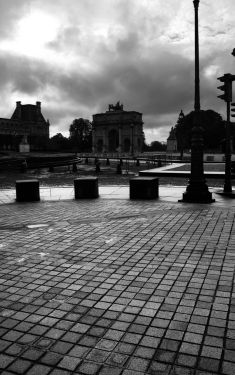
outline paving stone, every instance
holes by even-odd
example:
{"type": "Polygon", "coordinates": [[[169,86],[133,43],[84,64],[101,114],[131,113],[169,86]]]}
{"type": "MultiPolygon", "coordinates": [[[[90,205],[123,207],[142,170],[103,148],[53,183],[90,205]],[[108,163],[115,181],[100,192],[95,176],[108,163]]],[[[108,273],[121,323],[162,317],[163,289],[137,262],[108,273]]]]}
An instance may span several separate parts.
{"type": "MultiPolygon", "coordinates": [[[[194,370],[184,367],[178,366],[174,366],[174,368],[170,370],[169,375],[194,375],[194,370]]],[[[208,372],[207,375],[210,375],[208,372]]],[[[201,375],[203,375],[202,373],[201,375]]],[[[206,375],[205,373],[204,375],[206,375]]]]}
{"type": "Polygon", "coordinates": [[[27,346],[22,345],[18,344],[13,344],[9,346],[5,351],[5,353],[11,355],[16,356],[20,354],[26,350],[27,346]]]}
{"type": "Polygon", "coordinates": [[[168,375],[170,374],[170,370],[171,366],[169,364],[163,363],[157,361],[153,361],[150,365],[148,372],[151,374],[159,374],[164,375],[162,374],[168,375]]]}
{"type": "Polygon", "coordinates": [[[74,344],[63,341],[58,341],[56,342],[52,345],[50,346],[50,350],[61,354],[67,354],[69,351],[73,346],[73,345],[74,344]]]}
{"type": "Polygon", "coordinates": [[[125,365],[129,358],[129,356],[124,354],[114,352],[106,359],[106,363],[110,365],[117,366],[121,367],[125,365]]]}
{"type": "Polygon", "coordinates": [[[100,368],[100,365],[94,363],[88,362],[84,362],[79,366],[78,370],[81,374],[92,375],[93,375],[97,374],[100,368]]]}
{"type": "Polygon", "coordinates": [[[70,375],[71,373],[70,371],[64,370],[60,369],[62,370],[58,369],[54,369],[50,374],[55,375],[70,375]]]}
{"type": "Polygon", "coordinates": [[[10,371],[14,372],[18,374],[25,374],[30,366],[31,366],[31,362],[26,360],[20,359],[15,359],[17,360],[8,367],[8,371],[10,371]]]}
{"type": "Polygon", "coordinates": [[[105,366],[100,370],[99,375],[111,375],[109,374],[116,375],[120,375],[122,373],[122,369],[120,369],[116,367],[105,366]]]}
{"type": "Polygon", "coordinates": [[[149,363],[149,361],[145,359],[142,358],[132,357],[128,363],[128,369],[145,372],[147,370],[149,363]]]}
{"type": "Polygon", "coordinates": [[[219,360],[207,358],[201,357],[199,363],[199,368],[205,370],[211,371],[218,372],[219,366],[219,360]]]}
{"type": "Polygon", "coordinates": [[[101,349],[108,350],[106,351],[111,351],[117,346],[118,342],[116,341],[109,340],[103,339],[101,339],[96,346],[96,348],[101,349]]]}
{"type": "Polygon", "coordinates": [[[176,353],[175,352],[163,350],[157,349],[156,353],[155,351],[154,359],[160,362],[171,363],[173,363],[175,359],[176,355],[176,353]]]}
{"type": "Polygon", "coordinates": [[[183,354],[179,354],[178,358],[177,359],[177,364],[181,366],[193,368],[195,368],[196,363],[197,361],[197,357],[195,356],[183,354]]]}
{"type": "Polygon", "coordinates": [[[218,348],[217,346],[217,348],[210,346],[204,345],[201,352],[201,355],[204,357],[214,358],[219,360],[221,358],[222,352],[222,348],[218,348]]]}
{"type": "Polygon", "coordinates": [[[96,362],[97,363],[104,363],[110,354],[110,352],[103,350],[98,349],[94,349],[90,351],[88,355],[86,355],[86,359],[92,361],[96,362]]]}
{"type": "Polygon", "coordinates": [[[54,366],[61,360],[62,357],[63,356],[57,353],[51,352],[48,351],[40,360],[40,362],[47,365],[54,366]]]}
{"type": "Polygon", "coordinates": [[[135,354],[135,357],[147,358],[150,359],[154,356],[155,350],[156,349],[153,349],[141,346],[138,346],[134,354],[135,354]]]}
{"type": "Polygon", "coordinates": [[[76,345],[69,351],[68,356],[70,356],[80,358],[86,357],[85,356],[90,350],[90,348],[78,345],[76,345]]]}
{"type": "Polygon", "coordinates": [[[32,365],[34,366],[32,367],[27,371],[27,375],[46,375],[51,371],[51,367],[43,365],[38,364],[34,364],[36,365],[32,365]]]}
{"type": "Polygon", "coordinates": [[[3,369],[7,368],[10,363],[13,362],[14,358],[15,357],[3,354],[0,354],[0,368],[3,369]]]}
{"type": "Polygon", "coordinates": [[[32,361],[37,361],[45,352],[42,350],[41,350],[34,348],[30,348],[26,350],[20,355],[24,358],[32,361]]]}
{"type": "Polygon", "coordinates": [[[83,336],[79,341],[79,345],[82,345],[93,348],[94,347],[95,347],[99,339],[99,338],[87,335],[85,336],[83,336]]]}
{"type": "Polygon", "coordinates": [[[79,364],[81,363],[81,359],[79,358],[74,357],[70,356],[64,356],[62,360],[59,362],[58,366],[65,369],[69,371],[74,371],[79,364]]]}
{"type": "Polygon", "coordinates": [[[222,366],[223,372],[223,374],[230,375],[234,375],[235,371],[235,363],[233,362],[224,361],[222,366]]]}

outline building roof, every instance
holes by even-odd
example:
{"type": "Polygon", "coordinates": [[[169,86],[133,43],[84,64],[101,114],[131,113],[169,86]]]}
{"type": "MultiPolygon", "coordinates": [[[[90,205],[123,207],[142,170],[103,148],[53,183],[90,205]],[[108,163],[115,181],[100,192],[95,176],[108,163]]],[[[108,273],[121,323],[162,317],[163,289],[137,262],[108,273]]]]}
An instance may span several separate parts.
{"type": "Polygon", "coordinates": [[[38,110],[38,106],[37,105],[27,104],[25,105],[21,105],[20,108],[20,115],[19,112],[19,108],[16,108],[11,118],[13,120],[19,120],[28,122],[36,122],[38,121],[45,122],[45,120],[41,112],[41,111],[38,110]]]}

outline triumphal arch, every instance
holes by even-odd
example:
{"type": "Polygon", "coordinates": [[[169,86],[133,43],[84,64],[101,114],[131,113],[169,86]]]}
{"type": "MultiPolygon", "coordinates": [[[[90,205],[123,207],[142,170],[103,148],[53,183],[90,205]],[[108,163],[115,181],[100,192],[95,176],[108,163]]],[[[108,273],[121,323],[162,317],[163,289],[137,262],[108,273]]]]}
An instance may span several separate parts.
{"type": "Polygon", "coordinates": [[[108,109],[105,113],[93,114],[93,140],[92,145],[94,153],[125,153],[132,154],[141,153],[144,141],[142,114],[136,111],[125,111],[122,104],[118,101],[115,105],[111,104],[108,105],[108,109]]]}

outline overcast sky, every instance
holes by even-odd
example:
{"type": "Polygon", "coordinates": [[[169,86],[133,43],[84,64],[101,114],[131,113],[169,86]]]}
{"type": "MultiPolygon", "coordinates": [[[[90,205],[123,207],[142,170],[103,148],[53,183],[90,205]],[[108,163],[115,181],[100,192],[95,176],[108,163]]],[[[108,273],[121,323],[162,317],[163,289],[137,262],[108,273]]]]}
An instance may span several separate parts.
{"type": "MultiPolygon", "coordinates": [[[[33,104],[37,101],[42,101],[42,114],[51,122],[50,135],[61,132],[67,137],[69,126],[75,118],[83,117],[92,120],[92,114],[104,112],[108,109],[108,104],[115,103],[120,100],[126,110],[134,110],[143,113],[144,128],[147,144],[154,140],[165,141],[171,128],[176,122],[181,108],[186,114],[193,109],[194,91],[194,9],[192,0],[0,0],[0,117],[9,118],[13,113],[16,101],[20,101],[24,104],[33,104]]],[[[235,26],[234,22],[235,0],[201,0],[199,6],[201,102],[202,109],[214,109],[224,116],[225,104],[217,98],[217,77],[227,72],[235,74],[235,58],[230,54],[235,46],[235,26]]]]}

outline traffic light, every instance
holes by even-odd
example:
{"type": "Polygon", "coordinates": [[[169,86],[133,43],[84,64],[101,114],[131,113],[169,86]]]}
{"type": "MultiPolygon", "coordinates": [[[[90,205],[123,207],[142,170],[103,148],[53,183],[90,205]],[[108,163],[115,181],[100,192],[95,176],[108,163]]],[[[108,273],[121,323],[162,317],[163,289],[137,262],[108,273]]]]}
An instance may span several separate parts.
{"type": "MultiPolygon", "coordinates": [[[[231,107],[235,107],[235,103],[231,103],[231,107]]],[[[231,112],[235,112],[235,108],[231,108],[231,112]]],[[[231,117],[235,117],[235,114],[231,114],[231,117]]]]}
{"type": "Polygon", "coordinates": [[[226,102],[231,102],[232,100],[232,79],[231,81],[227,74],[224,75],[224,76],[217,78],[220,81],[225,83],[217,88],[224,92],[224,94],[218,96],[218,97],[226,102]]]}

